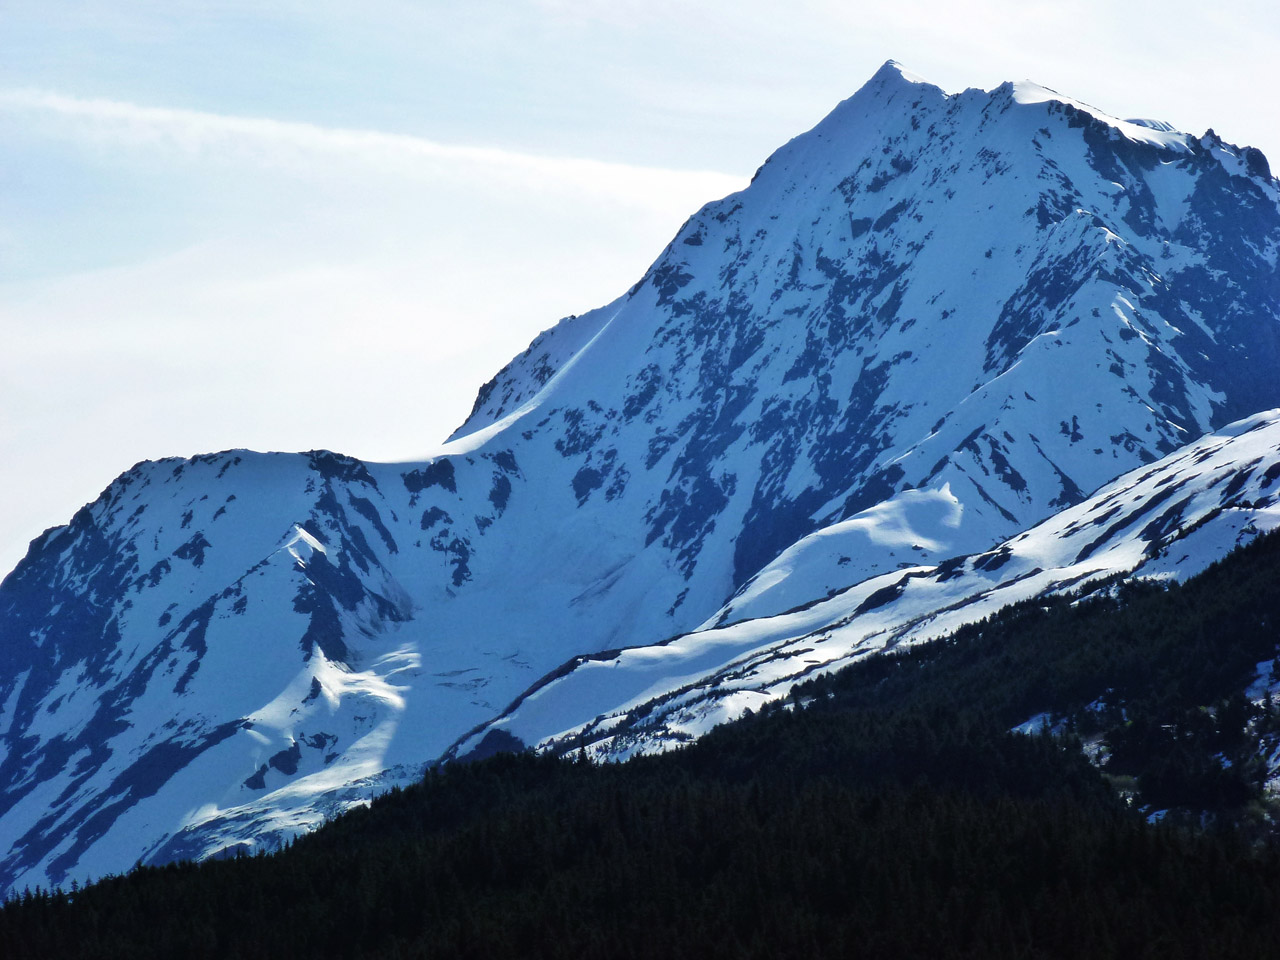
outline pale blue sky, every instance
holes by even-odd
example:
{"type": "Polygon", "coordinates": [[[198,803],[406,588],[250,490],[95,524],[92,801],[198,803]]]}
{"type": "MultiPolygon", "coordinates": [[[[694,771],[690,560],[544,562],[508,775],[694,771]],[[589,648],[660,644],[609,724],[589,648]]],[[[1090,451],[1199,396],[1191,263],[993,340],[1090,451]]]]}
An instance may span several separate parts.
{"type": "Polygon", "coordinates": [[[1154,116],[1199,134],[1207,125],[1280,161],[1280,117],[1273,104],[1280,18],[1261,0],[1232,3],[974,2],[903,0],[891,4],[536,0],[449,2],[128,2],[3,0],[0,4],[0,523],[0,570],[13,565],[31,537],[68,516],[135,460],[240,446],[277,450],[324,446],[367,458],[409,458],[426,452],[465,416],[478,385],[557,317],[601,304],[629,287],[695,207],[740,185],[772,149],[813,124],[891,57],[949,90],[1029,78],[1121,116],[1154,116]]]}

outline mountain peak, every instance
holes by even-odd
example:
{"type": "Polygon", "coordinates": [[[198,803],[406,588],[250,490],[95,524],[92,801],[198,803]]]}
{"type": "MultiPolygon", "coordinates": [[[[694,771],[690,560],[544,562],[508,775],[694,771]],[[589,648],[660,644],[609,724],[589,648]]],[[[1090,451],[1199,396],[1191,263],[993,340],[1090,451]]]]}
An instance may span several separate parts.
{"type": "Polygon", "coordinates": [[[907,85],[925,85],[934,86],[929,81],[909,70],[899,61],[889,59],[882,65],[872,77],[868,84],[885,86],[890,85],[900,86],[907,85]]]}
{"type": "Polygon", "coordinates": [[[832,112],[840,114],[842,105],[853,103],[887,105],[893,103],[899,94],[917,99],[926,91],[944,100],[948,95],[942,88],[908,69],[898,61],[890,59],[886,61],[864,85],[832,112]]]}

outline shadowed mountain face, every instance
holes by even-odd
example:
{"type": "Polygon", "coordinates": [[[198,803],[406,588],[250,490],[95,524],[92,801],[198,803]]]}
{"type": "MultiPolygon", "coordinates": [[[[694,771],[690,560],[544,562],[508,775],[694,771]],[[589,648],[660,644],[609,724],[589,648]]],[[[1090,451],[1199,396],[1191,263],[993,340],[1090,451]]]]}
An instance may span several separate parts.
{"type": "MultiPolygon", "coordinates": [[[[529,746],[560,753],[583,750],[599,760],[663,751],[700,737],[717,725],[789,695],[797,683],[886,650],[945,636],[1021,601],[1071,594],[1108,593],[1120,577],[1178,580],[1197,574],[1235,548],[1280,526],[1280,410],[1271,410],[1226,426],[1152,464],[1132,470],[1080,502],[989,550],[881,574],[853,584],[842,579],[842,568],[866,536],[871,515],[827,527],[799,541],[751,581],[715,618],[695,631],[654,644],[575,657],[517,699],[500,718],[460,740],[447,756],[482,756],[495,750],[529,746]],[[805,597],[805,602],[785,608],[779,597],[805,597]]],[[[1268,760],[1268,778],[1280,784],[1280,761],[1268,760]]]]}
{"type": "Polygon", "coordinates": [[[1280,402],[1280,193],[1260,153],[1138,122],[1121,122],[1029,83],[949,96],[889,64],[818,126],[778,150],[745,190],[699,210],[631,291],[605,307],[558,323],[482,388],[470,420],[432,457],[418,464],[367,464],[334,454],[226,454],[137,465],[65,526],[45,533],[0,588],[0,834],[0,885],[60,882],[164,859],[270,844],[415,773],[570,657],[665,640],[750,602],[749,616],[767,616],[884,572],[982,550],[1069,506],[1120,473],[1168,454],[1216,426],[1280,402]],[[779,555],[839,524],[841,552],[811,577],[777,577],[779,555]]]}

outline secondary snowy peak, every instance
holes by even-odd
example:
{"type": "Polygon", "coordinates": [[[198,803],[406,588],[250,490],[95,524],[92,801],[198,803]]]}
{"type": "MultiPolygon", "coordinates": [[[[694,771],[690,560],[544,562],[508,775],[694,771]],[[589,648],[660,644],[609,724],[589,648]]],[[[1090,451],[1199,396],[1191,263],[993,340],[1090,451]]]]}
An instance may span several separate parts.
{"type": "Polygon", "coordinates": [[[137,466],[68,524],[41,537],[0,589],[0,835],[17,839],[0,856],[0,884],[61,882],[176,856],[271,844],[414,772],[570,658],[645,644],[744,616],[758,620],[854,582],[983,550],[1084,499],[1086,492],[1237,417],[1280,405],[1280,193],[1257,152],[1134,124],[1141,137],[1061,97],[1022,103],[1015,86],[949,95],[888,63],[869,84],[764,163],[748,188],[698,210],[632,289],[609,305],[553,326],[482,389],[468,423],[427,462],[372,465],[330,453],[263,456],[241,451],[137,466]]]}
{"type": "Polygon", "coordinates": [[[5,844],[0,861],[6,879],[41,883],[120,870],[139,860],[163,860],[205,851],[166,845],[174,826],[233,808],[291,781],[318,774],[334,787],[384,770],[383,753],[370,745],[389,736],[404,707],[386,681],[413,661],[413,652],[392,644],[396,626],[412,616],[412,604],[382,562],[397,549],[378,513],[388,511],[373,479],[358,462],[330,454],[264,455],[235,451],[215,456],[141,464],[117,480],[66,527],[45,533],[0,589],[0,616],[4,625],[0,774],[5,844]]]}

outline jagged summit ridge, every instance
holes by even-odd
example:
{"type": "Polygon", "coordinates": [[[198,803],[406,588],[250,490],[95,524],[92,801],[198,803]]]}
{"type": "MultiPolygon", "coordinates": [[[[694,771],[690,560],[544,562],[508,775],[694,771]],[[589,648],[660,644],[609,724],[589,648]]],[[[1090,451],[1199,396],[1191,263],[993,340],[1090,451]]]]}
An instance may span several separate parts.
{"type": "Polygon", "coordinates": [[[1014,86],[949,95],[886,64],[874,81],[768,159],[748,188],[698,210],[632,289],[610,304],[553,326],[482,389],[471,418],[434,456],[419,464],[368,464],[334,454],[262,455],[239,452],[137,466],[64,527],[45,534],[0,588],[0,830],[17,840],[0,860],[0,884],[60,882],[152,860],[272,843],[420,769],[467,731],[490,721],[542,675],[573,658],[689,633],[733,606],[756,617],[885,573],[981,551],[1084,499],[1088,491],[1239,416],[1280,405],[1277,184],[1246,153],[1212,138],[1127,137],[1122,128],[1059,98],[1020,103],[1014,86]],[[850,545],[809,562],[811,537],[850,545]],[[799,550],[803,576],[777,579],[799,550]]]}
{"type": "MultiPolygon", "coordinates": [[[[897,438],[878,441],[899,452],[899,459],[848,458],[877,480],[865,499],[845,497],[844,515],[877,501],[879,489],[951,480],[932,468],[945,459],[952,463],[977,418],[959,432],[925,410],[998,405],[1022,399],[1009,380],[1055,388],[1064,339],[1091,335],[1088,345],[1122,373],[1100,384],[1096,402],[1033,440],[1045,455],[1041,468],[1062,485],[1044,500],[1068,501],[1114,474],[1112,437],[1150,459],[1207,430],[1216,404],[1227,418],[1267,406],[1268,389],[1228,383],[1220,350],[1202,317],[1232,299],[1241,320],[1227,338],[1251,340],[1250,353],[1273,356],[1274,299],[1261,291],[1274,284],[1274,247],[1256,259],[1253,302],[1206,289],[1210,264],[1197,235],[1218,212],[1194,210],[1194,177],[1184,178],[1182,194],[1172,190],[1170,164],[1225,173],[1223,158],[1183,137],[1126,140],[1113,125],[1058,99],[1020,103],[1012,86],[948,96],[934,86],[898,82],[891,95],[914,94],[901,110],[887,110],[875,81],[808,133],[780,149],[762,168],[750,189],[710,205],[693,217],[631,296],[599,312],[593,350],[606,353],[631,314],[654,317],[653,303],[632,309],[647,284],[682,317],[697,311],[710,322],[682,326],[724,331],[730,356],[751,349],[750,337],[767,325],[774,356],[760,359],[783,372],[764,393],[778,411],[820,366],[845,379],[822,398],[850,412],[853,383],[905,362],[947,396],[915,403],[905,395],[893,412],[911,418],[894,433],[916,432],[908,457],[923,461],[915,476],[892,479],[905,465],[897,438]],[[1059,476],[1049,446],[1079,446],[1091,432],[1102,464],[1079,463],[1059,476]],[[1186,359],[1160,345],[1180,336],[1188,348],[1186,359]],[[1125,369],[1149,380],[1143,391],[1125,380],[1125,369]],[[956,291],[993,291],[990,297],[956,297],[956,291]],[[1146,314],[1172,319],[1145,329],[1146,314]],[[1068,143],[1066,151],[1052,143],[1055,128],[1068,143]],[[1105,397],[1108,414],[1098,419],[1095,405],[1105,397]],[[968,185],[936,188],[945,177],[968,185]],[[746,323],[711,321],[742,315],[746,323]]],[[[551,333],[495,382],[474,424],[530,399],[554,367],[558,344],[551,333]]],[[[982,507],[1014,525],[1025,518],[1015,491],[995,490],[982,507]]],[[[1258,208],[1274,238],[1274,182],[1249,181],[1258,208]]],[[[910,377],[901,377],[897,394],[918,393],[910,377]]],[[[806,503],[829,519],[838,504],[806,503]]],[[[666,367],[668,381],[679,372],[679,357],[666,367]]],[[[897,69],[888,64],[877,77],[893,79],[897,69]]],[[[1234,270],[1250,259],[1232,257],[1234,270]]],[[[823,436],[802,446],[821,447],[823,436]]]]}

